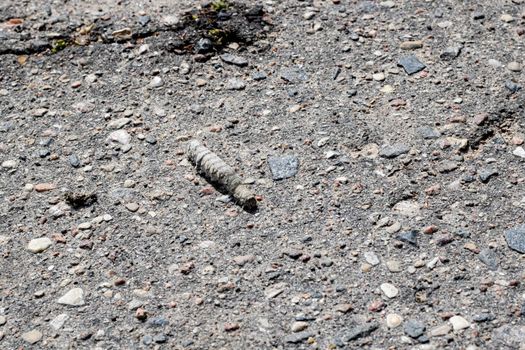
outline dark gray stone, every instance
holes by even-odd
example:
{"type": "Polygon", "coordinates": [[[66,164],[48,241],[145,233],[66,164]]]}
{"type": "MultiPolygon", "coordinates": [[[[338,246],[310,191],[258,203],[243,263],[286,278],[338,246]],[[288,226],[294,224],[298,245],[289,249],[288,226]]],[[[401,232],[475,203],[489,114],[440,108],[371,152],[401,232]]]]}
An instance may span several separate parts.
{"type": "Polygon", "coordinates": [[[421,343],[427,343],[431,340],[425,335],[421,335],[421,336],[417,338],[417,341],[421,343]]]}
{"type": "Polygon", "coordinates": [[[339,76],[341,72],[341,68],[339,67],[335,67],[332,76],[333,81],[334,80],[336,80],[339,76]]]}
{"type": "Polygon", "coordinates": [[[151,21],[151,17],[149,16],[143,15],[145,16],[139,16],[138,20],[139,22],[142,26],[146,26],[151,21]]]}
{"type": "Polygon", "coordinates": [[[460,52],[461,54],[462,46],[451,46],[453,47],[448,47],[440,54],[440,58],[445,61],[449,61],[454,59],[459,56],[460,52]]]}
{"type": "Polygon", "coordinates": [[[294,343],[294,344],[302,342],[315,335],[311,332],[307,331],[303,331],[297,333],[291,334],[285,337],[284,340],[287,343],[294,343]]]}
{"type": "Polygon", "coordinates": [[[407,153],[409,152],[410,148],[409,146],[402,144],[395,144],[393,145],[389,145],[382,147],[382,148],[379,153],[380,156],[386,158],[394,158],[407,153]]]}
{"type": "Polygon", "coordinates": [[[157,143],[157,141],[155,137],[150,135],[148,135],[147,137],[146,135],[145,141],[150,144],[152,144],[152,145],[157,143]]]}
{"type": "Polygon", "coordinates": [[[491,177],[498,175],[498,171],[496,169],[488,168],[483,168],[478,172],[479,178],[482,183],[488,183],[491,177]]]}
{"type": "Polygon", "coordinates": [[[240,67],[244,67],[248,65],[248,60],[245,58],[240,56],[234,55],[227,53],[220,55],[221,60],[229,64],[235,65],[240,67]]]}
{"type": "Polygon", "coordinates": [[[148,321],[149,326],[154,327],[163,327],[168,325],[169,323],[169,321],[164,318],[160,317],[156,317],[151,319],[148,321]]]}
{"type": "Polygon", "coordinates": [[[418,246],[417,239],[418,235],[418,231],[416,230],[411,230],[411,231],[400,233],[397,237],[396,235],[396,239],[403,242],[408,243],[415,246],[418,246]]]}
{"type": "Polygon", "coordinates": [[[441,135],[442,134],[438,131],[432,128],[428,127],[421,127],[417,129],[419,134],[425,139],[436,139],[440,137],[441,135]]]}
{"type": "Polygon", "coordinates": [[[286,155],[288,156],[274,157],[269,157],[268,162],[272,175],[273,180],[280,180],[292,177],[296,175],[298,171],[299,166],[299,162],[298,158],[294,155],[286,155]]]}
{"type": "Polygon", "coordinates": [[[201,54],[209,52],[213,48],[213,44],[211,40],[206,38],[201,38],[195,45],[194,49],[196,53],[201,54]]]}
{"type": "Polygon", "coordinates": [[[377,329],[378,329],[379,325],[376,323],[373,323],[369,324],[361,325],[350,329],[344,336],[343,334],[342,340],[346,342],[352,341],[360,338],[368,336],[377,329]]]}
{"type": "Polygon", "coordinates": [[[490,270],[497,270],[498,266],[498,257],[496,253],[496,252],[489,248],[484,248],[486,249],[482,249],[478,255],[479,260],[485,264],[490,270]]]}
{"type": "Polygon", "coordinates": [[[284,80],[288,82],[293,84],[298,83],[300,83],[308,80],[308,76],[304,70],[303,68],[297,67],[293,67],[289,68],[283,68],[280,73],[280,77],[284,80]]]}
{"type": "Polygon", "coordinates": [[[404,332],[408,335],[413,338],[417,338],[421,337],[424,333],[426,327],[424,323],[418,320],[412,319],[410,319],[404,323],[404,332]]]}
{"type": "Polygon", "coordinates": [[[50,155],[50,150],[48,149],[40,149],[38,152],[38,154],[40,158],[44,158],[50,155]]]}
{"type": "Polygon", "coordinates": [[[489,322],[495,319],[495,316],[491,314],[483,313],[482,314],[478,314],[473,316],[472,320],[477,323],[489,322]]]}
{"type": "Polygon", "coordinates": [[[509,80],[505,82],[505,86],[511,93],[515,93],[521,90],[522,88],[522,86],[510,80],[509,80]]]}
{"type": "Polygon", "coordinates": [[[417,57],[413,55],[409,55],[411,56],[406,56],[401,58],[398,62],[398,65],[403,67],[406,73],[410,75],[414,74],[421,71],[426,68],[426,65],[419,61],[417,57]]]}
{"type": "Polygon", "coordinates": [[[165,334],[157,334],[159,335],[155,335],[153,339],[155,342],[161,344],[167,342],[167,338],[165,334]]]}
{"type": "Polygon", "coordinates": [[[525,225],[520,225],[505,231],[504,235],[507,243],[510,248],[522,254],[525,254],[525,225]]]}
{"type": "Polygon", "coordinates": [[[471,183],[475,181],[476,180],[475,176],[474,176],[470,174],[466,174],[461,177],[461,181],[464,183],[471,183]]]}
{"type": "Polygon", "coordinates": [[[460,230],[454,232],[455,235],[461,238],[466,238],[470,237],[470,232],[466,230],[462,229],[458,229],[460,230]]]}
{"type": "Polygon", "coordinates": [[[149,345],[152,344],[153,340],[153,338],[149,335],[145,335],[142,339],[142,343],[145,345],[149,345]]]}
{"type": "Polygon", "coordinates": [[[267,78],[267,74],[265,72],[261,71],[257,71],[252,74],[252,79],[255,79],[253,80],[258,81],[263,80],[267,78]]]}
{"type": "Polygon", "coordinates": [[[183,340],[181,343],[182,346],[184,347],[188,347],[194,344],[194,341],[190,339],[186,339],[188,340],[183,340]]]}
{"type": "Polygon", "coordinates": [[[80,160],[77,155],[73,154],[68,157],[68,160],[71,166],[75,168],[79,167],[81,163],[80,164],[80,160]]]}
{"type": "Polygon", "coordinates": [[[30,40],[30,44],[29,46],[32,51],[34,51],[39,52],[44,50],[50,48],[51,45],[50,44],[47,40],[41,39],[30,40]]]}
{"type": "Polygon", "coordinates": [[[347,91],[347,95],[348,97],[352,97],[357,95],[357,90],[353,89],[347,91]]]}

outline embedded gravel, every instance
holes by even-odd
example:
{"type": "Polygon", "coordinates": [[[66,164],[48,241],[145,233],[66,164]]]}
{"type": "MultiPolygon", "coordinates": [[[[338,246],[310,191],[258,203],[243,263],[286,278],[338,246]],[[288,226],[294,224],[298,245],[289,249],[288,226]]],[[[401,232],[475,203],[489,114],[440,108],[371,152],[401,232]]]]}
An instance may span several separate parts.
{"type": "Polygon", "coordinates": [[[525,1],[519,0],[465,2],[451,1],[359,1],[349,0],[208,2],[161,0],[157,1],[3,0],[0,9],[0,348],[181,349],[522,349],[525,342],[524,125],[525,1]],[[257,211],[246,211],[194,169],[186,154],[187,140],[197,139],[232,166],[257,195],[257,211]]]}

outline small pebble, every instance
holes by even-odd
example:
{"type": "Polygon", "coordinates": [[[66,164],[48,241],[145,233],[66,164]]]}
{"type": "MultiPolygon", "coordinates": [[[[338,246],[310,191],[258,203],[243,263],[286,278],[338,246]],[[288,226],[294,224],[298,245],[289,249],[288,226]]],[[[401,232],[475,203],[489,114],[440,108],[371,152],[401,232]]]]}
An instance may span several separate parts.
{"type": "Polygon", "coordinates": [[[81,306],[85,304],[84,297],[84,291],[80,288],[73,288],[56,301],[60,304],[71,306],[81,306]]]}
{"type": "Polygon", "coordinates": [[[500,18],[503,22],[508,23],[513,22],[515,20],[514,17],[509,14],[504,14],[500,16],[500,18]]]}
{"type": "Polygon", "coordinates": [[[525,254],[525,225],[521,225],[509,229],[504,232],[504,235],[507,243],[510,248],[522,254],[525,254]]]}
{"type": "Polygon", "coordinates": [[[299,321],[298,322],[294,322],[291,327],[292,332],[300,332],[308,328],[308,324],[307,322],[299,321]]]}
{"type": "Polygon", "coordinates": [[[461,330],[469,327],[471,325],[470,324],[465,318],[456,315],[450,318],[449,321],[451,323],[454,330],[455,331],[461,330]]]}
{"type": "Polygon", "coordinates": [[[383,283],[380,287],[384,294],[389,298],[394,298],[399,295],[399,290],[393,284],[387,283],[383,283]]]}
{"type": "Polygon", "coordinates": [[[403,318],[399,315],[394,313],[390,314],[389,313],[386,317],[386,324],[388,328],[395,328],[399,326],[403,322],[403,318]]]}
{"type": "Polygon", "coordinates": [[[44,251],[49,248],[52,244],[52,240],[46,237],[44,237],[40,238],[34,239],[30,241],[26,249],[33,253],[40,253],[44,251]]]}
{"type": "Polygon", "coordinates": [[[412,319],[408,320],[404,323],[404,332],[408,335],[413,338],[417,338],[423,335],[426,328],[425,324],[418,320],[412,319]]]}
{"type": "Polygon", "coordinates": [[[41,340],[43,336],[42,332],[41,332],[37,330],[32,330],[22,334],[22,339],[30,344],[35,344],[41,340]]]}
{"type": "Polygon", "coordinates": [[[133,203],[129,203],[124,206],[128,209],[128,210],[132,212],[136,212],[139,208],[140,207],[138,203],[131,202],[133,203]]]}
{"type": "Polygon", "coordinates": [[[155,76],[150,82],[148,86],[153,89],[156,88],[158,88],[164,85],[164,83],[162,79],[158,76],[155,76]]]}
{"type": "Polygon", "coordinates": [[[376,254],[372,252],[365,252],[364,255],[366,261],[370,264],[374,266],[378,265],[380,262],[380,261],[376,254]]]}
{"type": "Polygon", "coordinates": [[[404,50],[411,50],[418,49],[423,47],[423,42],[419,40],[415,41],[407,41],[403,42],[400,44],[400,48],[404,50]]]}
{"type": "Polygon", "coordinates": [[[522,68],[521,69],[521,65],[517,62],[514,61],[507,64],[507,69],[514,72],[520,72],[522,68]]]}

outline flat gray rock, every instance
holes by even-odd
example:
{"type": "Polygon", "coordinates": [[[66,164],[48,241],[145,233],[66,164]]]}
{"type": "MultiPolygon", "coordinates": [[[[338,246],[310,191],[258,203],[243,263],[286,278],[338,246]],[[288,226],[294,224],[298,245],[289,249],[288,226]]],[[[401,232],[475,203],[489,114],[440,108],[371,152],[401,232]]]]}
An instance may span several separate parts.
{"type": "Polygon", "coordinates": [[[280,73],[280,77],[284,80],[288,82],[293,84],[303,82],[308,80],[308,76],[304,70],[305,69],[303,69],[299,67],[293,67],[289,68],[283,68],[280,73]]]}
{"type": "Polygon", "coordinates": [[[288,156],[274,157],[269,157],[268,162],[272,175],[273,180],[280,180],[292,177],[296,175],[298,171],[299,166],[299,162],[298,158],[294,155],[286,155],[288,156]]]}
{"type": "Polygon", "coordinates": [[[311,332],[307,331],[302,331],[304,332],[300,332],[286,336],[283,340],[287,343],[294,343],[294,344],[302,342],[315,335],[311,332]]]}
{"type": "Polygon", "coordinates": [[[396,236],[396,239],[403,242],[408,243],[415,246],[418,246],[417,238],[418,236],[418,231],[416,230],[411,230],[411,231],[400,233],[400,234],[396,236]]]}
{"type": "Polygon", "coordinates": [[[408,153],[410,149],[410,147],[406,145],[397,143],[399,144],[396,144],[385,146],[380,150],[379,154],[381,157],[388,158],[394,158],[400,156],[400,155],[408,153]]]}
{"type": "Polygon", "coordinates": [[[499,174],[498,170],[491,168],[483,168],[478,171],[479,178],[482,183],[488,183],[491,178],[498,175],[499,174]]]}
{"type": "Polygon", "coordinates": [[[497,270],[498,266],[498,257],[495,251],[489,248],[484,248],[486,249],[482,249],[478,255],[479,260],[483,263],[491,270],[497,270]]]}
{"type": "Polygon", "coordinates": [[[246,58],[239,56],[234,55],[227,53],[220,55],[221,60],[229,64],[235,65],[240,67],[244,67],[248,65],[248,61],[246,58]]]}
{"type": "Polygon", "coordinates": [[[419,61],[417,57],[413,55],[409,55],[411,56],[406,56],[401,58],[398,62],[398,65],[403,67],[403,68],[407,74],[411,75],[421,71],[426,68],[426,65],[419,61]]]}
{"type": "Polygon", "coordinates": [[[369,324],[361,325],[350,329],[342,338],[342,340],[346,342],[355,340],[369,335],[377,329],[378,329],[379,325],[376,323],[373,323],[369,324]]]}
{"type": "Polygon", "coordinates": [[[404,332],[408,335],[413,338],[417,338],[423,335],[426,328],[425,324],[422,322],[418,320],[411,319],[407,321],[406,321],[404,325],[404,332]]]}
{"type": "Polygon", "coordinates": [[[510,248],[522,254],[525,254],[525,225],[520,225],[505,231],[504,235],[508,245],[510,248]]]}
{"type": "Polygon", "coordinates": [[[427,139],[436,139],[440,137],[441,137],[441,133],[438,131],[432,128],[428,127],[421,127],[417,129],[418,133],[420,134],[422,138],[427,139]]]}
{"type": "Polygon", "coordinates": [[[450,46],[452,47],[448,47],[440,54],[440,58],[444,61],[449,61],[454,59],[459,56],[460,52],[461,54],[462,46],[450,46]]]}

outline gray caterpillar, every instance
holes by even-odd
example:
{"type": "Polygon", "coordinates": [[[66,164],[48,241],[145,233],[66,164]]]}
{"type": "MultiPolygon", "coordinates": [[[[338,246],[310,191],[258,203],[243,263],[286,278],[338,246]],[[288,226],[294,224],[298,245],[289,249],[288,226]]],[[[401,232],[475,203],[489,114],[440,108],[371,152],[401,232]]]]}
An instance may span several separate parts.
{"type": "Polygon", "coordinates": [[[238,204],[244,208],[249,209],[255,209],[257,205],[254,193],[246,185],[242,183],[242,179],[237,175],[232,167],[227,164],[215,154],[196,140],[191,140],[188,144],[187,152],[188,158],[196,167],[198,171],[211,181],[217,183],[230,193],[238,204]]]}

